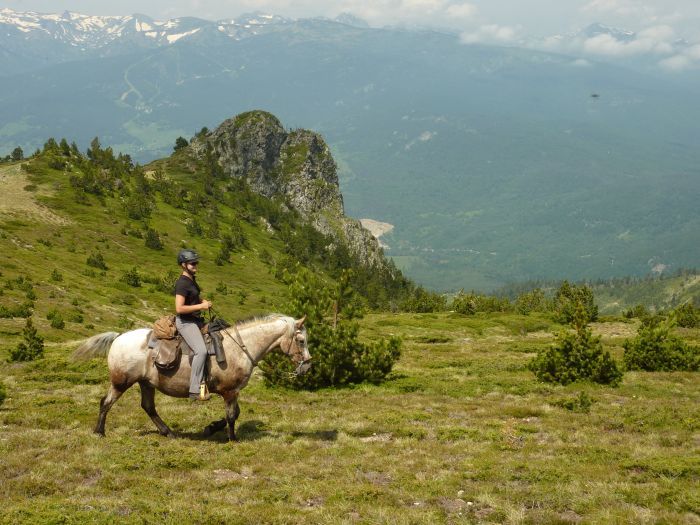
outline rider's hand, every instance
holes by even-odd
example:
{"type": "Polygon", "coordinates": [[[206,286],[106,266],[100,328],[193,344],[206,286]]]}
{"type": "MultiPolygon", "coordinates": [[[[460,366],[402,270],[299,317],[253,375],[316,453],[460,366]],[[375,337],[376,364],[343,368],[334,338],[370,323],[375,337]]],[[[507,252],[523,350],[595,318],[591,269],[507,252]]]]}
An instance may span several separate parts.
{"type": "Polygon", "coordinates": [[[203,300],[201,304],[200,302],[200,306],[202,306],[202,309],[205,310],[210,309],[212,306],[212,302],[208,300],[203,300]]]}

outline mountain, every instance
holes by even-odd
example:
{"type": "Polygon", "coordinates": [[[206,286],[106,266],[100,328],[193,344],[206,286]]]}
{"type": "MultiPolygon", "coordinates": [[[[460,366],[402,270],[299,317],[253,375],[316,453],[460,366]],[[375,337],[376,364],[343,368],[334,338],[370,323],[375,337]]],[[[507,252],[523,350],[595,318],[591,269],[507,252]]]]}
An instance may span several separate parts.
{"type": "MultiPolygon", "coordinates": [[[[596,279],[696,266],[700,252],[700,213],[696,205],[699,183],[698,155],[700,107],[693,77],[676,76],[673,80],[594,60],[524,49],[462,44],[457,36],[433,31],[370,28],[326,19],[286,20],[257,15],[225,25],[190,19],[158,23],[133,16],[124,27],[140,25],[142,30],[96,47],[65,45],[66,54],[20,73],[3,61],[4,83],[0,91],[0,151],[9,152],[19,143],[27,153],[42,145],[47,137],[73,137],[84,147],[96,134],[102,141],[142,162],[170,153],[177,136],[192,137],[203,124],[210,127],[229,115],[261,107],[292,127],[315,129],[325,137],[335,159],[347,214],[388,224],[381,239],[386,251],[408,275],[436,289],[489,289],[513,281],[536,279],[596,279]],[[167,37],[195,30],[201,28],[168,44],[167,37]]],[[[36,56],[24,31],[15,31],[22,39],[2,36],[3,51],[10,41],[27,56],[36,56]]]]}
{"type": "Polygon", "coordinates": [[[374,238],[355,221],[344,216],[334,161],[320,135],[306,129],[287,134],[275,116],[255,111],[232,118],[170,155],[141,167],[94,140],[85,156],[67,142],[48,141],[42,151],[23,162],[0,163],[0,176],[4,198],[0,199],[0,247],[7,256],[2,273],[0,318],[24,317],[30,308],[39,320],[61,317],[60,335],[82,338],[96,331],[147,324],[172,308],[172,287],[178,273],[175,256],[182,247],[195,248],[202,257],[203,271],[199,281],[207,297],[213,297],[217,312],[231,319],[284,309],[288,278],[304,267],[327,281],[339,279],[348,270],[349,283],[369,307],[387,307],[416,290],[382,254],[374,238]],[[237,172],[237,161],[221,152],[223,137],[229,145],[235,142],[240,162],[254,162],[262,156],[271,161],[256,172],[259,178],[237,172]],[[257,142],[258,136],[276,134],[281,143],[271,148],[257,142]]]}

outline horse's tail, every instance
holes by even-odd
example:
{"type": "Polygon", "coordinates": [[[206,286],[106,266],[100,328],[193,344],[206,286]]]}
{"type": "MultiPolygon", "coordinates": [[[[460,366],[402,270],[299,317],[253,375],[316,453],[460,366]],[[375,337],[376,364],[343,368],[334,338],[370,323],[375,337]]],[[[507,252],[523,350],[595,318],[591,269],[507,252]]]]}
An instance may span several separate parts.
{"type": "Polygon", "coordinates": [[[106,332],[91,337],[84,342],[73,354],[73,358],[77,360],[86,360],[90,358],[99,356],[102,357],[106,356],[112,343],[120,334],[116,332],[106,332]]]}

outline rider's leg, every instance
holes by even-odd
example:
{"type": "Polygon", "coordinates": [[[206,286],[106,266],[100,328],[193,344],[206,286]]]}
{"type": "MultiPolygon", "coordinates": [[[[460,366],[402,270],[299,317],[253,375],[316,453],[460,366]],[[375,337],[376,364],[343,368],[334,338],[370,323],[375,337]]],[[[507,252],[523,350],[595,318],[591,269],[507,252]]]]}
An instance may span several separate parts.
{"type": "Polygon", "coordinates": [[[189,391],[190,396],[195,395],[199,396],[200,388],[200,384],[203,378],[207,356],[207,352],[203,337],[197,324],[193,322],[181,322],[178,317],[176,321],[176,325],[179,332],[193,351],[195,355],[192,361],[191,369],[191,377],[189,391]]]}

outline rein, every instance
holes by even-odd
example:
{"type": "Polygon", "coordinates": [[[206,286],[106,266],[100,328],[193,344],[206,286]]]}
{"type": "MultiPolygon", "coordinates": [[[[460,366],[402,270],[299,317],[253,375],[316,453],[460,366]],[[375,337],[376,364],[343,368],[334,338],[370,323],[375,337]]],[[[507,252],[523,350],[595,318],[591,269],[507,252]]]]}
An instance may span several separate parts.
{"type": "Polygon", "coordinates": [[[249,359],[254,368],[257,364],[256,360],[252,357],[248,351],[246,346],[238,330],[236,325],[233,326],[238,340],[229,333],[227,329],[222,329],[241,349],[249,359]]]}
{"type": "MultiPolygon", "coordinates": [[[[250,355],[239,331],[236,325],[234,323],[233,328],[237,338],[233,337],[228,331],[228,329],[222,329],[246,355],[254,368],[257,364],[257,361],[250,355]]],[[[292,336],[286,350],[285,354],[289,355],[290,350],[296,335],[302,331],[297,329],[292,336]]],[[[299,375],[299,372],[304,365],[312,360],[303,359],[298,365],[295,371],[295,375],[299,375]]]]}

